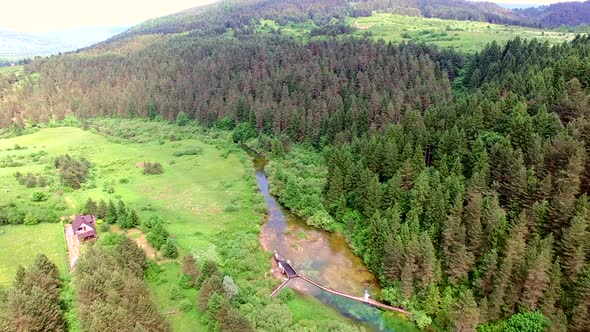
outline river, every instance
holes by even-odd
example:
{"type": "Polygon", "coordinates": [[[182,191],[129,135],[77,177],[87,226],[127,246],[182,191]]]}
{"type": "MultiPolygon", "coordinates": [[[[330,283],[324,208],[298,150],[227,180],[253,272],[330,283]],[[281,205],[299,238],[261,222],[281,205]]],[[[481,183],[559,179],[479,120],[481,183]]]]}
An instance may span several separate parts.
{"type": "MultiPolygon", "coordinates": [[[[372,297],[377,297],[380,293],[379,283],[373,274],[367,269],[362,260],[353,253],[348,246],[344,237],[338,234],[328,232],[309,226],[301,219],[282,206],[269,192],[269,183],[264,171],[267,161],[261,158],[255,158],[256,177],[260,191],[265,198],[268,210],[267,220],[263,226],[260,237],[262,246],[269,251],[275,250],[283,257],[291,261],[298,274],[303,275],[327,287],[355,296],[362,297],[366,289],[372,297]]],[[[327,293],[299,279],[293,279],[286,285],[301,293],[312,296],[335,309],[345,316],[350,317],[366,327],[375,331],[396,331],[417,330],[410,328],[403,328],[404,324],[396,324],[396,320],[390,318],[386,319],[380,310],[358,302],[327,293]]]]}

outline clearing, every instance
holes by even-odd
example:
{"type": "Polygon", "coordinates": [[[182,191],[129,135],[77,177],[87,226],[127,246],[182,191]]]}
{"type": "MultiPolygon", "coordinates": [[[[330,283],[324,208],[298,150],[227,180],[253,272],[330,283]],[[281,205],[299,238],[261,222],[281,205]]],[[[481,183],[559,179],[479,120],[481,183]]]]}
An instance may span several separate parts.
{"type": "Polygon", "coordinates": [[[19,265],[26,266],[30,265],[34,261],[37,254],[42,253],[46,255],[50,260],[56,264],[62,273],[67,273],[68,269],[66,249],[62,224],[58,222],[53,224],[47,223],[30,226],[28,225],[10,225],[0,226],[0,286],[7,286],[11,284],[19,265]]]}

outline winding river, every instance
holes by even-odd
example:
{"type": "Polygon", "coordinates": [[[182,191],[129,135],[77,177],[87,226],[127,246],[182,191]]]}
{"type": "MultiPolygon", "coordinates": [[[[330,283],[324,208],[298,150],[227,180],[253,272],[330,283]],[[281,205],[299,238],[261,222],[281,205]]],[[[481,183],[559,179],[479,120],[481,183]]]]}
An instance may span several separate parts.
{"type": "MultiPolygon", "coordinates": [[[[262,229],[260,238],[262,246],[269,251],[276,250],[281,256],[291,260],[293,266],[299,274],[303,275],[327,287],[341,291],[351,295],[362,297],[366,289],[374,298],[380,294],[380,287],[375,277],[366,267],[360,258],[354,255],[348,246],[343,236],[314,228],[282,206],[277,201],[270,193],[268,180],[264,172],[264,168],[267,163],[265,159],[255,157],[254,162],[256,170],[256,176],[259,188],[266,200],[268,211],[267,220],[262,229]]],[[[342,314],[375,331],[403,331],[408,329],[401,327],[390,319],[385,319],[381,311],[361,303],[327,293],[299,279],[293,279],[286,285],[301,293],[314,297],[337,310],[342,314]]]]}

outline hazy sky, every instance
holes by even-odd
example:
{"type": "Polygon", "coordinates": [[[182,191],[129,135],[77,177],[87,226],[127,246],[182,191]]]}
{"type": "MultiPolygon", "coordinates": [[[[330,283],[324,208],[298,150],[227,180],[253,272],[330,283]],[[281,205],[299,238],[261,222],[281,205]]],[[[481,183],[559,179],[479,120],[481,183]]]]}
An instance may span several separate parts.
{"type": "MultiPolygon", "coordinates": [[[[161,16],[189,8],[214,2],[214,0],[87,0],[10,0],[0,6],[0,29],[8,29],[20,31],[41,31],[86,26],[99,26],[132,25],[150,18],[161,16]]],[[[529,3],[546,4],[560,1],[558,0],[495,0],[495,2],[522,4],[529,3]]]]}
{"type": "Polygon", "coordinates": [[[20,31],[41,31],[86,26],[99,26],[132,25],[150,18],[161,16],[189,8],[214,2],[215,0],[91,0],[9,0],[3,2],[0,8],[0,29],[8,29],[20,31]]]}

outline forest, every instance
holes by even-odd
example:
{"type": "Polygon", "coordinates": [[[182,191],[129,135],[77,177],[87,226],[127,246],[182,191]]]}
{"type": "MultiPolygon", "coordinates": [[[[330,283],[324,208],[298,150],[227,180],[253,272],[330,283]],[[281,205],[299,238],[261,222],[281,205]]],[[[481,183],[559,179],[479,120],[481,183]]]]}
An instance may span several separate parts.
{"type": "MultiPolygon", "coordinates": [[[[252,1],[237,5],[214,5],[144,23],[111,40],[87,50],[35,60],[25,66],[23,76],[0,77],[0,125],[4,136],[13,136],[73,115],[81,119],[79,127],[109,134],[126,143],[137,136],[132,130],[115,132],[106,119],[139,119],[178,126],[180,134],[201,128],[265,155],[271,161],[267,169],[272,191],[285,206],[314,226],[343,234],[352,249],[380,281],[383,301],[409,309],[418,328],[440,331],[587,331],[590,305],[590,36],[580,35],[562,44],[516,38],[504,44],[493,42],[472,56],[423,43],[387,43],[364,38],[338,37],[337,30],[318,30],[326,39],[302,42],[280,34],[254,34],[247,23],[264,18],[290,21],[310,18],[323,24],[339,17],[408,6],[393,1],[333,2],[252,1]],[[144,34],[187,32],[151,40],[139,38],[144,34]],[[223,36],[231,28],[234,38],[223,36]]],[[[109,329],[160,331],[170,328],[151,302],[137,300],[148,297],[142,279],[157,269],[129,239],[114,237],[82,257],[73,279],[77,284],[83,330],[94,331],[109,329]],[[90,271],[95,271],[115,293],[89,283],[90,271]],[[107,327],[96,315],[119,312],[107,327]],[[117,319],[129,314],[137,320],[117,319]]],[[[200,288],[196,304],[210,330],[271,330],[272,321],[256,320],[253,308],[261,308],[278,320],[287,310],[283,304],[260,303],[254,290],[232,302],[234,287],[214,261],[194,262],[192,256],[183,257],[183,277],[189,288],[200,288]]],[[[46,258],[39,257],[29,269],[20,269],[12,288],[0,294],[0,324],[10,324],[10,313],[40,297],[56,331],[66,327],[64,305],[56,295],[62,285],[46,258]],[[28,283],[40,283],[39,287],[22,287],[28,283]]],[[[59,180],[74,190],[84,186],[93,166],[88,160],[59,155],[51,164],[59,180]]],[[[459,1],[417,10],[424,15],[515,24],[504,16],[473,16],[452,6],[468,6],[459,1]]],[[[142,225],[157,246],[176,250],[163,223],[153,219],[138,222],[131,212],[118,224],[142,225]]],[[[0,210],[0,224],[15,224],[27,214],[13,205],[0,210]]],[[[153,178],[166,173],[171,164],[147,161],[142,176],[153,178]]],[[[35,189],[44,178],[35,174],[14,174],[21,185],[35,189]]],[[[232,241],[219,249],[228,261],[237,259],[238,243],[232,241]]],[[[243,289],[250,272],[227,263],[224,270],[240,276],[243,289]]],[[[174,152],[174,157],[202,155],[198,148],[185,147],[174,152]]],[[[176,135],[160,137],[162,144],[176,144],[176,135]]],[[[113,202],[102,202],[102,209],[116,210],[113,202]]],[[[541,25],[557,25],[556,20],[543,18],[541,25]]]]}

